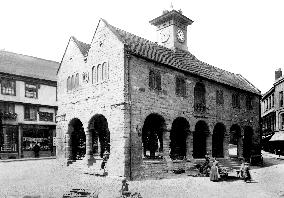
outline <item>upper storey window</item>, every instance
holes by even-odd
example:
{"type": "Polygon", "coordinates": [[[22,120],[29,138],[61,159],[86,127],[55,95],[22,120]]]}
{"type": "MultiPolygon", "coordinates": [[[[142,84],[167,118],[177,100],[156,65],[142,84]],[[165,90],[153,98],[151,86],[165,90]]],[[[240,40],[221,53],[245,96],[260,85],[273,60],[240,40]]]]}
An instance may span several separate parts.
{"type": "Polygon", "coordinates": [[[67,79],[67,91],[70,91],[77,88],[78,86],[79,88],[79,73],[76,73],[76,75],[69,76],[67,79]]]}
{"type": "Polygon", "coordinates": [[[149,87],[152,91],[153,90],[161,91],[161,75],[159,71],[154,70],[150,70],[149,73],[149,87]]]}
{"type": "Polygon", "coordinates": [[[25,86],[25,97],[32,98],[38,98],[38,89],[37,85],[28,83],[26,83],[25,86]]]}
{"type": "Polygon", "coordinates": [[[205,94],[206,92],[204,84],[200,82],[197,82],[194,88],[194,110],[197,112],[205,112],[206,108],[206,103],[205,94]]]}
{"type": "Polygon", "coordinates": [[[216,104],[219,105],[223,105],[224,104],[223,91],[224,90],[217,90],[216,93],[216,104]]]}
{"type": "Polygon", "coordinates": [[[109,70],[108,65],[105,61],[103,64],[99,64],[99,65],[93,67],[92,70],[92,80],[93,84],[104,82],[108,80],[109,78],[109,70]]]}
{"type": "Polygon", "coordinates": [[[186,95],[186,83],[184,78],[180,77],[176,77],[176,95],[179,96],[185,97],[186,95]]]}
{"type": "Polygon", "coordinates": [[[4,95],[11,95],[15,96],[16,94],[16,82],[14,80],[8,79],[2,79],[1,82],[1,93],[4,95]]]}
{"type": "Polygon", "coordinates": [[[246,96],[246,106],[247,110],[249,110],[253,109],[253,97],[251,96],[246,96]]]}
{"type": "Polygon", "coordinates": [[[240,108],[240,95],[238,93],[234,93],[233,95],[232,93],[232,104],[233,108],[240,108]]]}
{"type": "Polygon", "coordinates": [[[283,107],[283,91],[279,92],[279,106],[282,107],[283,107]]]}

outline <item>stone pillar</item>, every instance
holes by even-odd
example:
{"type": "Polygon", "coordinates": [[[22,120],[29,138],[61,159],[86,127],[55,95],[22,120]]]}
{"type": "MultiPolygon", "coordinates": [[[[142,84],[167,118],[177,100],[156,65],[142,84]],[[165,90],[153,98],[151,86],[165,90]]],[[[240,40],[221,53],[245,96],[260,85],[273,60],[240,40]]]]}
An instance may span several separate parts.
{"type": "Polygon", "coordinates": [[[88,130],[87,129],[85,133],[86,137],[86,153],[84,159],[86,162],[88,166],[94,165],[92,164],[95,163],[95,160],[93,156],[93,150],[92,137],[92,133],[88,130]]]}
{"type": "Polygon", "coordinates": [[[229,144],[230,138],[229,134],[224,133],[226,134],[224,134],[223,147],[223,154],[225,159],[229,159],[229,144]]]}
{"type": "Polygon", "coordinates": [[[72,164],[72,151],[71,138],[71,134],[67,133],[66,133],[64,138],[65,152],[65,158],[68,166],[71,162],[72,164]]]}
{"type": "Polygon", "coordinates": [[[237,146],[238,154],[238,158],[243,158],[244,157],[243,154],[243,134],[240,139],[239,137],[238,145],[237,146]]]}
{"type": "Polygon", "coordinates": [[[168,171],[173,169],[173,163],[170,157],[170,131],[169,127],[168,127],[164,129],[163,134],[163,158],[166,162],[167,163],[168,171]]]}
{"type": "Polygon", "coordinates": [[[206,133],[206,152],[209,153],[209,157],[212,158],[212,133],[211,135],[210,131],[204,133],[206,133]]]}
{"type": "Polygon", "coordinates": [[[192,160],[193,158],[193,134],[189,129],[185,132],[187,133],[186,144],[186,159],[188,160],[192,160]]]}
{"type": "Polygon", "coordinates": [[[23,130],[22,124],[21,126],[20,124],[18,127],[18,157],[21,158],[23,157],[22,144],[23,130]]]}

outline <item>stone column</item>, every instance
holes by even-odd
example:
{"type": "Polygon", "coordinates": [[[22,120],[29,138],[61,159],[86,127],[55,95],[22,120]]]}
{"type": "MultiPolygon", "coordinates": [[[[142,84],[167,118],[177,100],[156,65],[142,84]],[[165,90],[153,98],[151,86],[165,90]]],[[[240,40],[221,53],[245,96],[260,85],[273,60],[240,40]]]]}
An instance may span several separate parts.
{"type": "Polygon", "coordinates": [[[23,157],[22,144],[23,133],[23,129],[22,125],[19,125],[18,128],[18,157],[21,158],[23,157]]]}
{"type": "Polygon", "coordinates": [[[193,159],[193,133],[189,130],[186,131],[187,136],[186,141],[186,158],[188,161],[193,159]]]}
{"type": "Polygon", "coordinates": [[[92,164],[95,163],[95,160],[93,156],[93,148],[92,139],[92,135],[91,131],[87,130],[85,131],[86,139],[86,153],[84,159],[86,162],[88,166],[94,165],[92,164]]]}
{"type": "Polygon", "coordinates": [[[168,171],[172,170],[173,168],[173,163],[170,157],[170,128],[168,127],[164,129],[163,134],[163,158],[166,162],[167,163],[168,171]]]}
{"type": "Polygon", "coordinates": [[[206,152],[209,153],[209,157],[212,158],[212,133],[211,135],[210,131],[204,133],[206,133],[206,152]]]}
{"type": "Polygon", "coordinates": [[[64,138],[65,152],[65,157],[67,164],[68,165],[72,163],[72,151],[71,138],[71,134],[67,133],[66,133],[64,138]]]}

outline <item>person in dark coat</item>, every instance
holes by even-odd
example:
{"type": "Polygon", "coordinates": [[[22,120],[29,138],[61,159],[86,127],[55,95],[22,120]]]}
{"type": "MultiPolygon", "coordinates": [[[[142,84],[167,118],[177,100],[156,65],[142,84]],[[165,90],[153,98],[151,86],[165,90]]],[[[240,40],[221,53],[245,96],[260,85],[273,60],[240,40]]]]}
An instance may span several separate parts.
{"type": "Polygon", "coordinates": [[[244,168],[243,175],[245,183],[246,182],[251,181],[252,178],[251,177],[249,163],[245,163],[244,168]]]}
{"type": "Polygon", "coordinates": [[[34,155],[37,159],[39,156],[40,148],[38,144],[39,143],[36,143],[33,148],[34,154],[34,155]]]}

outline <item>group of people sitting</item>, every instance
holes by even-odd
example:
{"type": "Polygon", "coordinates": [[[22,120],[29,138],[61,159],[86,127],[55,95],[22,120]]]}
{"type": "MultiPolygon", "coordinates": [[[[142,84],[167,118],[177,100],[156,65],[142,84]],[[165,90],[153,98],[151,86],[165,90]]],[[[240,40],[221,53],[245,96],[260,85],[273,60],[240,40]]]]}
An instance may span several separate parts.
{"type": "MultiPolygon", "coordinates": [[[[219,162],[214,158],[212,163],[210,163],[210,158],[208,154],[206,154],[205,157],[205,162],[201,165],[197,165],[196,168],[198,168],[200,174],[207,177],[210,177],[210,180],[214,182],[218,181],[222,176],[228,177],[228,173],[226,169],[219,166],[219,162]]],[[[241,166],[239,170],[237,170],[237,176],[243,179],[244,179],[245,182],[251,181],[251,176],[250,172],[249,163],[246,163],[243,159],[242,162],[241,166]]]]}

